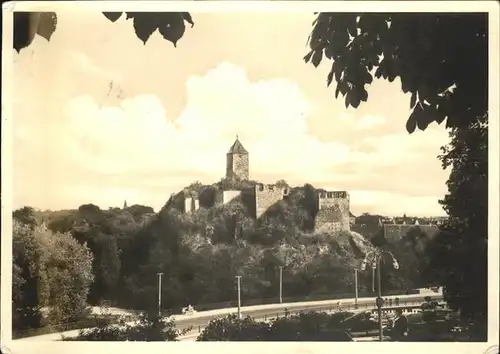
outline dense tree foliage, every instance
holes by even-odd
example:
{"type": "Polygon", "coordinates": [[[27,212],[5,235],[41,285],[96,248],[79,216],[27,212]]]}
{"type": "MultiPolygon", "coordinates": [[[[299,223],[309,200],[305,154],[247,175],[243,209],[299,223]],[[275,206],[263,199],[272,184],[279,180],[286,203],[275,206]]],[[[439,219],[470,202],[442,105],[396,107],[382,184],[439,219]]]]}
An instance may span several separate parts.
{"type": "Polygon", "coordinates": [[[431,243],[426,274],[428,278],[445,287],[446,298],[452,307],[460,310],[464,317],[485,323],[487,296],[487,192],[488,156],[487,152],[488,90],[488,15],[479,13],[452,14],[347,14],[319,13],[314,23],[309,43],[311,49],[304,59],[317,67],[324,57],[333,61],[332,67],[327,79],[327,86],[336,81],[336,97],[340,92],[345,98],[346,106],[358,107],[361,101],[366,101],[369,96],[364,86],[371,83],[374,77],[387,79],[392,82],[396,77],[400,78],[403,92],[411,92],[410,108],[412,112],[406,123],[407,132],[412,133],[417,127],[423,131],[432,122],[440,123],[446,119],[446,126],[451,129],[451,143],[443,149],[443,154],[440,158],[444,168],[450,167],[452,171],[447,184],[449,192],[441,202],[449,217],[440,235],[431,243]]]}
{"type": "Polygon", "coordinates": [[[345,106],[357,108],[362,101],[367,101],[368,95],[366,88],[375,78],[383,78],[392,82],[399,76],[403,93],[411,92],[410,106],[412,112],[406,123],[407,130],[411,134],[417,127],[423,131],[432,122],[442,123],[446,118],[446,127],[467,127],[469,123],[486,114],[488,109],[488,15],[484,13],[471,13],[449,14],[432,13],[426,14],[418,13],[374,13],[366,14],[344,13],[319,13],[313,24],[313,29],[309,39],[310,50],[304,58],[306,62],[310,62],[317,67],[324,58],[333,62],[327,78],[327,86],[336,81],[335,97],[341,94],[345,97],[345,106]]]}
{"type": "MultiPolygon", "coordinates": [[[[235,305],[236,296],[235,275],[242,275],[242,304],[247,305],[277,301],[279,292],[279,268],[283,266],[283,288],[284,300],[338,296],[353,296],[354,286],[353,268],[358,267],[363,257],[374,245],[356,232],[317,233],[311,230],[317,193],[312,185],[298,188],[291,188],[289,197],[273,205],[257,220],[251,217],[251,206],[240,197],[225,205],[213,205],[213,198],[207,198],[204,207],[192,213],[182,213],[182,192],[171,198],[159,213],[153,213],[151,208],[137,205],[103,210],[92,204],[82,205],[77,209],[51,213],[24,208],[14,213],[15,217],[28,223],[45,221],[51,233],[71,235],[81,246],[86,245],[93,255],[92,272],[94,279],[86,300],[91,304],[97,304],[103,300],[115,306],[147,311],[156,305],[158,290],[157,272],[163,272],[162,307],[177,313],[183,307],[192,304],[199,310],[235,305]]],[[[405,289],[421,282],[412,278],[421,276],[408,271],[400,274],[383,270],[383,293],[405,289]]],[[[222,181],[211,186],[195,182],[183,190],[187,194],[196,193],[200,195],[213,192],[222,186],[230,188],[245,188],[250,183],[222,181]]],[[[358,277],[360,294],[371,294],[371,272],[361,272],[358,277]]],[[[19,266],[14,271],[14,289],[21,289],[24,285],[19,266]]],[[[398,254],[401,263],[414,262],[413,246],[401,245],[410,249],[407,259],[398,254]]],[[[105,331],[87,336],[115,335],[116,327],[109,325],[105,331]]],[[[34,304],[39,306],[42,302],[38,301],[36,287],[34,304]]],[[[388,249],[394,251],[389,244],[383,244],[388,249]]],[[[25,225],[24,230],[29,231],[31,226],[25,225]]],[[[36,308],[35,314],[40,315],[40,309],[36,308]]]]}
{"type": "Polygon", "coordinates": [[[451,167],[451,174],[447,182],[448,192],[441,202],[449,217],[438,236],[429,249],[431,261],[426,275],[437,284],[445,285],[445,297],[452,308],[460,309],[463,317],[486,324],[487,306],[487,290],[488,260],[487,256],[488,220],[488,121],[486,115],[464,128],[455,128],[450,132],[451,142],[442,149],[443,153],[440,157],[444,168],[451,167]]]}
{"type": "Polygon", "coordinates": [[[70,234],[54,233],[39,226],[32,228],[28,225],[23,224],[15,219],[13,229],[13,321],[15,330],[42,326],[42,309],[47,309],[49,320],[54,323],[62,323],[74,321],[84,316],[87,305],[86,304],[89,287],[93,280],[91,269],[92,256],[87,247],[80,245],[70,234]]]}

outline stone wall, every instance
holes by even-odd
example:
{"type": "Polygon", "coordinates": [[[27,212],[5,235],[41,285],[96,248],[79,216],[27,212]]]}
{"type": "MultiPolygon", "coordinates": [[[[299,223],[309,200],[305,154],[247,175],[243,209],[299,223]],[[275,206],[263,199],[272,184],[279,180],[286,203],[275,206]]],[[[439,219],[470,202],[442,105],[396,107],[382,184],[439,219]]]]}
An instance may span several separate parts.
{"type": "Polygon", "coordinates": [[[342,230],[346,231],[350,231],[350,199],[349,194],[345,191],[332,191],[328,192],[323,192],[318,194],[318,211],[315,222],[317,232],[318,230],[333,230],[338,231],[342,230]]]}
{"type": "Polygon", "coordinates": [[[189,213],[197,211],[199,208],[199,199],[190,197],[185,197],[184,202],[184,211],[185,213],[189,213]]]}
{"type": "Polygon", "coordinates": [[[242,192],[241,190],[227,190],[225,191],[221,190],[217,190],[216,192],[215,201],[215,205],[224,205],[241,196],[242,192]]]}
{"type": "Polygon", "coordinates": [[[439,231],[438,226],[434,225],[418,225],[396,224],[384,224],[384,238],[390,242],[396,242],[400,240],[412,229],[417,227],[421,229],[424,233],[431,237],[435,236],[439,231]]]}
{"type": "Polygon", "coordinates": [[[283,199],[285,195],[288,195],[289,191],[286,187],[278,187],[274,185],[257,184],[255,187],[255,193],[256,213],[255,217],[258,218],[263,214],[264,214],[269,207],[283,199]]]}
{"type": "Polygon", "coordinates": [[[320,222],[318,227],[318,223],[315,231],[318,232],[322,232],[333,233],[341,231],[348,231],[349,229],[349,224],[345,225],[347,224],[340,222],[320,222]]]}
{"type": "Polygon", "coordinates": [[[227,154],[226,178],[231,179],[249,180],[249,154],[227,154]]]}

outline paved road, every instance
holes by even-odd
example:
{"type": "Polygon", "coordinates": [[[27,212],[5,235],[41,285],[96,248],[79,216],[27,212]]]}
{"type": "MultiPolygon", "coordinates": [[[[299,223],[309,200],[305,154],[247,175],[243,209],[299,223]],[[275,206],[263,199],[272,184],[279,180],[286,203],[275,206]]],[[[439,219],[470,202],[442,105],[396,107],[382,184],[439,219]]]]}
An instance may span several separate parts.
{"type": "MultiPolygon", "coordinates": [[[[179,339],[183,341],[194,341],[208,323],[213,319],[222,315],[215,316],[202,316],[190,318],[184,318],[176,320],[176,327],[179,329],[185,329],[192,326],[193,330],[179,339]]],[[[307,306],[293,306],[296,304],[287,304],[290,314],[301,312],[316,311],[335,312],[338,308],[337,304],[338,300],[332,302],[320,304],[316,304],[307,306]]],[[[284,316],[284,307],[277,309],[252,309],[242,310],[242,316],[249,316],[255,319],[262,320],[284,316]]],[[[342,300],[341,305],[342,310],[357,312],[374,309],[376,306],[374,298],[358,300],[358,310],[354,310],[354,299],[346,299],[342,300]]],[[[400,296],[400,306],[405,306],[420,305],[424,300],[425,295],[410,296],[400,296]]]]}
{"type": "MultiPolygon", "coordinates": [[[[243,316],[250,316],[254,318],[259,319],[274,317],[278,314],[283,315],[286,307],[290,313],[302,311],[325,311],[337,309],[340,300],[342,310],[352,310],[356,299],[352,298],[350,299],[335,299],[323,301],[301,302],[282,304],[273,304],[242,307],[241,312],[243,316]]],[[[228,308],[194,313],[191,315],[176,315],[172,316],[176,323],[177,329],[184,329],[193,326],[193,330],[187,336],[183,336],[182,340],[195,340],[198,334],[212,319],[233,313],[237,313],[237,308],[228,308]]],[[[62,336],[69,337],[74,337],[78,335],[79,330],[74,330],[61,333],[55,333],[32,337],[18,339],[15,341],[57,341],[61,340],[62,336]]],[[[413,295],[389,296],[386,299],[399,297],[400,301],[400,305],[411,304],[418,304],[423,302],[425,296],[430,294],[415,294],[413,295]]],[[[375,308],[375,297],[371,298],[362,298],[358,299],[359,310],[375,308]]],[[[434,293],[433,298],[442,298],[442,295],[434,293]]],[[[133,324],[133,321],[128,324],[133,324]]]]}

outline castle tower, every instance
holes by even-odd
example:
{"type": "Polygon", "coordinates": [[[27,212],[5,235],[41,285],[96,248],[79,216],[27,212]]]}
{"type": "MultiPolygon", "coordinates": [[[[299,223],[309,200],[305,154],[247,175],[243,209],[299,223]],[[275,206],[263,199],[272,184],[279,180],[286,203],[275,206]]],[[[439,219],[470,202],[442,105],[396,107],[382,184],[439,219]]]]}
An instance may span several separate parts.
{"type": "Polygon", "coordinates": [[[238,139],[238,136],[227,154],[226,178],[230,179],[249,180],[249,154],[238,139]]]}

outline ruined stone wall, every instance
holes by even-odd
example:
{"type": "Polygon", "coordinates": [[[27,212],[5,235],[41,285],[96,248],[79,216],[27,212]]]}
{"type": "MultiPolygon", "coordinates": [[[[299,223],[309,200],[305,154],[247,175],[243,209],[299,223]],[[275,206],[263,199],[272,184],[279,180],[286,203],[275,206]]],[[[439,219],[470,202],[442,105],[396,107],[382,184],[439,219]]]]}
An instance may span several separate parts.
{"type": "Polygon", "coordinates": [[[349,226],[342,222],[323,222],[325,223],[320,223],[318,227],[318,224],[315,231],[318,232],[322,232],[333,233],[343,231],[349,231],[349,226]]]}
{"type": "Polygon", "coordinates": [[[320,230],[350,231],[350,195],[345,191],[331,191],[324,193],[319,193],[318,198],[318,211],[315,222],[317,232],[320,230]]]}
{"type": "Polygon", "coordinates": [[[384,224],[384,238],[390,242],[396,242],[400,240],[412,229],[418,227],[426,234],[431,238],[439,232],[439,228],[435,225],[416,225],[394,224],[384,224]]]}
{"type": "Polygon", "coordinates": [[[226,190],[228,191],[223,191],[223,204],[226,204],[239,197],[242,193],[242,191],[240,190],[226,190]]]}
{"type": "Polygon", "coordinates": [[[242,180],[249,180],[249,154],[227,154],[226,178],[231,179],[235,178],[242,180]]]}
{"type": "Polygon", "coordinates": [[[224,205],[241,196],[242,192],[241,190],[217,190],[216,192],[215,201],[215,205],[224,205]]]}
{"type": "Polygon", "coordinates": [[[277,202],[283,199],[285,195],[289,193],[288,189],[284,187],[279,187],[272,185],[257,184],[255,187],[255,193],[256,213],[255,217],[258,218],[265,213],[268,208],[277,202]]]}
{"type": "Polygon", "coordinates": [[[186,213],[189,213],[197,211],[199,208],[199,199],[190,197],[185,197],[184,202],[184,210],[182,210],[186,213]]]}

